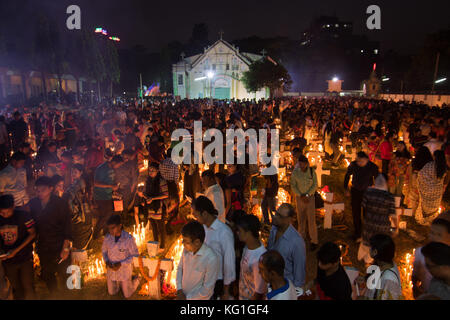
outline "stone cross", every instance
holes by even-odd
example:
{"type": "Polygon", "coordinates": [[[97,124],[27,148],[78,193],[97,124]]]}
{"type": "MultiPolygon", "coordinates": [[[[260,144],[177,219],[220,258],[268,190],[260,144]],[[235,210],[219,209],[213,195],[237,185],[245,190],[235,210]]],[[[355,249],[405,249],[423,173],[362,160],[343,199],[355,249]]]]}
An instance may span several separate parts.
{"type": "MultiPolygon", "coordinates": [[[[142,258],[143,262],[143,266],[148,268],[149,272],[148,276],[151,277],[154,275],[158,264],[158,259],[155,255],[159,248],[159,243],[153,242],[149,242],[147,245],[147,250],[150,257],[148,258],[142,258]]],[[[161,288],[160,277],[161,276],[157,275],[154,280],[148,283],[148,290],[150,299],[161,300],[161,288]]],[[[170,259],[161,259],[160,270],[168,272],[172,272],[173,268],[173,261],[170,259]]],[[[133,258],[133,265],[139,269],[139,258],[133,258]]]]}
{"type": "Polygon", "coordinates": [[[261,53],[263,56],[264,58],[267,52],[264,48],[261,52],[261,53]]]}
{"type": "Polygon", "coordinates": [[[220,38],[221,41],[223,38],[223,34],[224,34],[223,30],[220,30],[219,34],[220,38]]]}

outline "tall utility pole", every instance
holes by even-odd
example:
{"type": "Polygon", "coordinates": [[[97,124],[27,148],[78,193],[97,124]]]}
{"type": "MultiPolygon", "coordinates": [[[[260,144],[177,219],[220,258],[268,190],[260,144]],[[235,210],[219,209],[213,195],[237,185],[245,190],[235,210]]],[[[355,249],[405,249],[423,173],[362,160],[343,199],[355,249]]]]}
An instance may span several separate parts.
{"type": "Polygon", "coordinates": [[[438,52],[437,55],[436,59],[435,70],[433,80],[431,92],[432,95],[434,93],[434,89],[437,76],[439,64],[440,52],[438,52]]]}

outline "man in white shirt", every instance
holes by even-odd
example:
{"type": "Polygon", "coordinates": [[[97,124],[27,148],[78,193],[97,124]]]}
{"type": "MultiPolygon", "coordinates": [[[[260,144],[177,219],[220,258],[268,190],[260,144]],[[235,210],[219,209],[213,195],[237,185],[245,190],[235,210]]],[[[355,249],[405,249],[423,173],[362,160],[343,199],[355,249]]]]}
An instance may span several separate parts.
{"type": "Polygon", "coordinates": [[[218,278],[212,299],[216,299],[218,296],[222,300],[229,300],[230,296],[229,289],[232,282],[236,280],[236,267],[234,241],[233,233],[231,229],[217,218],[218,213],[213,204],[207,197],[201,196],[193,202],[193,215],[197,221],[204,225],[206,237],[204,243],[214,250],[219,257],[219,274],[218,278]]]}
{"type": "Polygon", "coordinates": [[[15,207],[18,208],[25,206],[29,201],[29,199],[26,188],[27,188],[27,180],[26,169],[24,168],[26,157],[22,152],[16,152],[12,157],[10,162],[7,167],[0,171],[0,194],[11,194],[14,198],[15,203],[15,207]]]}
{"type": "Polygon", "coordinates": [[[226,223],[224,193],[222,189],[215,179],[215,173],[211,170],[205,170],[202,175],[202,183],[204,187],[205,191],[204,195],[212,202],[215,208],[218,212],[218,218],[221,222],[226,223]]]}
{"type": "Polygon", "coordinates": [[[209,300],[213,294],[219,271],[219,258],[215,252],[204,243],[205,237],[205,230],[199,222],[193,221],[184,226],[182,231],[184,250],[177,269],[177,300],[209,300]]]}
{"type": "Polygon", "coordinates": [[[267,294],[267,300],[297,300],[297,295],[295,287],[293,283],[285,278],[284,275],[285,263],[283,258],[279,252],[274,250],[271,250],[266,252],[260,257],[259,262],[259,270],[262,277],[269,285],[269,291],[267,294]]]}

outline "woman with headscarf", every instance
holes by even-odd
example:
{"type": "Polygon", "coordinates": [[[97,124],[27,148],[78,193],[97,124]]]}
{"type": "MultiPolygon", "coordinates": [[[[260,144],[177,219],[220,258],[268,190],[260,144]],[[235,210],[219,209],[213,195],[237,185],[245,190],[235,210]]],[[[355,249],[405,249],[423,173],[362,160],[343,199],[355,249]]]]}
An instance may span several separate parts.
{"type": "Polygon", "coordinates": [[[445,192],[444,183],[447,171],[447,167],[444,153],[441,149],[434,152],[434,160],[427,163],[418,173],[417,179],[419,195],[419,203],[415,215],[416,221],[422,225],[429,225],[437,217],[444,192],[445,192]]]}
{"type": "MultiPolygon", "coordinates": [[[[363,196],[362,205],[365,209],[364,222],[362,228],[362,241],[359,248],[358,255],[358,260],[363,260],[368,264],[372,262],[372,258],[370,256],[370,240],[373,235],[380,234],[392,235],[391,224],[391,219],[395,219],[395,203],[393,195],[388,191],[388,187],[385,176],[383,174],[379,174],[375,181],[374,186],[368,189],[363,196]]],[[[398,227],[396,230],[398,234],[398,227]]]]}

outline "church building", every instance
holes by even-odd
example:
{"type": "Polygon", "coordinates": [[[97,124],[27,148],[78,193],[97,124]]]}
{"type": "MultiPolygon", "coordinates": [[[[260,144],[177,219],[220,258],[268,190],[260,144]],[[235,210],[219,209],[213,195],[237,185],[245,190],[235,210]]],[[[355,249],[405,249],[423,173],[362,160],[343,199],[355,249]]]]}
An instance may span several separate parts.
{"type": "Polygon", "coordinates": [[[269,98],[270,94],[268,88],[264,88],[257,92],[247,92],[241,79],[244,72],[249,70],[249,66],[255,61],[262,59],[262,55],[240,52],[238,48],[227,42],[221,38],[211,46],[205,49],[204,52],[190,57],[185,57],[183,53],[180,61],[173,65],[173,78],[174,96],[178,96],[182,99],[212,98],[217,99],[254,99],[269,98]]]}

